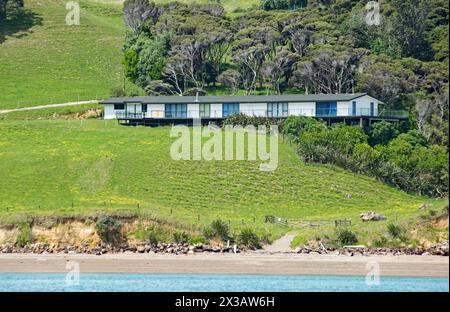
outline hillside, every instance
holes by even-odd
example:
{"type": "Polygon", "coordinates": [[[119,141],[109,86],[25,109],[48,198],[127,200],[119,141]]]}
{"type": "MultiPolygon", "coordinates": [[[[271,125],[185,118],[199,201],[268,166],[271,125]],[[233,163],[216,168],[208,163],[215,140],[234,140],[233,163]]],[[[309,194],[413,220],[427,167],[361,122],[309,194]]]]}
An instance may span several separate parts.
{"type": "MultiPolygon", "coordinates": [[[[24,122],[5,120],[0,123],[0,171],[3,177],[0,181],[0,220],[4,223],[15,222],[25,215],[80,216],[96,213],[112,213],[131,212],[197,226],[205,225],[216,219],[229,220],[233,229],[251,225],[260,232],[270,229],[270,235],[278,235],[289,230],[279,226],[270,226],[264,223],[264,215],[274,215],[290,219],[351,219],[354,228],[363,230],[363,235],[377,235],[376,228],[387,226],[385,222],[367,225],[359,222],[359,213],[367,211],[375,211],[386,215],[389,221],[404,221],[417,218],[422,212],[417,207],[424,202],[432,202],[438,210],[445,202],[407,194],[369,178],[352,174],[335,167],[320,165],[306,165],[301,162],[292,147],[280,142],[278,169],[272,173],[261,173],[257,162],[239,161],[216,162],[175,161],[170,158],[170,146],[174,139],[169,137],[170,128],[125,127],[119,126],[113,121],[37,120],[24,122]]],[[[303,235],[313,235],[314,231],[302,230],[303,235]]]]}
{"type": "Polygon", "coordinates": [[[121,19],[121,6],[112,4],[108,5],[86,1],[79,1],[81,8],[81,21],[79,26],[66,26],[65,17],[68,12],[65,8],[66,1],[56,0],[31,0],[25,2],[26,13],[0,26],[0,109],[38,105],[43,104],[102,98],[109,96],[111,87],[123,85],[123,72],[121,63],[122,55],[121,48],[123,44],[124,28],[121,19]]]}

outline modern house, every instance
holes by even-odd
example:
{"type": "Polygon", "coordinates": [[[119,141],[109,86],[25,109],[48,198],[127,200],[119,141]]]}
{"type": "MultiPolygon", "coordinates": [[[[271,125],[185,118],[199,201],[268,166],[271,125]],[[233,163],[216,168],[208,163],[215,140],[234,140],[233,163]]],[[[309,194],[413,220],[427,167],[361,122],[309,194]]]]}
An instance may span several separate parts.
{"type": "Polygon", "coordinates": [[[293,95],[240,96],[152,96],[125,98],[113,98],[100,102],[104,107],[104,119],[115,119],[128,124],[142,124],[153,125],[175,123],[182,123],[191,124],[192,120],[200,118],[205,122],[219,122],[229,116],[239,113],[251,116],[260,116],[278,118],[284,118],[294,115],[300,115],[326,119],[329,123],[338,122],[357,123],[361,124],[365,121],[390,120],[396,121],[407,117],[406,113],[401,111],[384,110],[382,102],[364,93],[357,93],[353,94],[327,94],[293,95]]]}

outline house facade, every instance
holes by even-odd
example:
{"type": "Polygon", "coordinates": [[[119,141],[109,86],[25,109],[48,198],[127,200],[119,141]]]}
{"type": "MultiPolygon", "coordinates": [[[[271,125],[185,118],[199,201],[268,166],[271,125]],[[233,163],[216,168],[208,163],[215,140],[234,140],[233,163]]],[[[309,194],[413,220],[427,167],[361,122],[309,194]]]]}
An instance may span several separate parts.
{"type": "Polygon", "coordinates": [[[384,111],[380,109],[382,102],[364,93],[354,94],[327,94],[305,95],[278,95],[256,96],[152,96],[125,98],[114,98],[103,101],[105,119],[115,119],[128,121],[175,120],[203,119],[220,120],[235,114],[240,113],[250,116],[259,116],[279,118],[285,118],[293,115],[297,116],[301,115],[320,118],[330,118],[335,119],[365,117],[379,118],[388,117],[394,118],[394,116],[383,116],[384,111]]]}

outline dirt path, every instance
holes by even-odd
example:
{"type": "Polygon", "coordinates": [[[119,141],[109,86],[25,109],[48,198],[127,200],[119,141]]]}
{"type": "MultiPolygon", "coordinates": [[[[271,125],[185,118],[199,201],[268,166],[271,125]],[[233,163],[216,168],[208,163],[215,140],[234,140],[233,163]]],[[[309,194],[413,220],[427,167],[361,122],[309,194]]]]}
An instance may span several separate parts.
{"type": "Polygon", "coordinates": [[[21,108],[13,109],[0,110],[0,114],[22,111],[33,110],[39,109],[52,108],[58,107],[73,106],[88,104],[91,104],[99,102],[99,100],[90,100],[86,101],[70,102],[58,104],[53,104],[34,106],[21,108]]]}
{"type": "Polygon", "coordinates": [[[287,234],[274,242],[270,245],[266,245],[264,248],[265,253],[266,252],[273,253],[280,253],[291,252],[294,250],[290,247],[291,241],[295,238],[296,234],[287,234]]]}

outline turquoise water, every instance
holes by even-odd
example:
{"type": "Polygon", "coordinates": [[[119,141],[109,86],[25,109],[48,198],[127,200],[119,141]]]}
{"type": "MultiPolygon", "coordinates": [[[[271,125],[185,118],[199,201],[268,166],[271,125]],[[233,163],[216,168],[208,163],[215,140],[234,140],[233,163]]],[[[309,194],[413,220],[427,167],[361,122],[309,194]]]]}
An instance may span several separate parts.
{"type": "Polygon", "coordinates": [[[380,285],[367,286],[365,277],[359,276],[292,276],[270,275],[233,275],[185,274],[81,274],[78,285],[73,284],[73,279],[66,283],[66,274],[17,274],[7,273],[0,275],[0,291],[30,291],[34,292],[39,291],[44,292],[67,291],[71,292],[82,291],[96,291],[100,292],[109,291],[142,292],[156,291],[169,292],[251,292],[298,292],[311,291],[315,292],[326,291],[370,291],[409,292],[413,291],[440,292],[449,292],[449,278],[384,277],[380,277],[380,285]]]}

